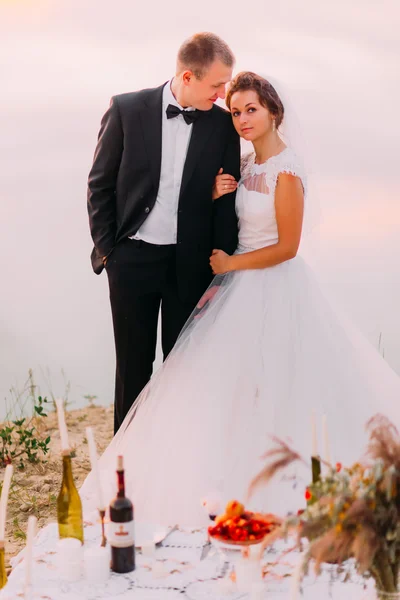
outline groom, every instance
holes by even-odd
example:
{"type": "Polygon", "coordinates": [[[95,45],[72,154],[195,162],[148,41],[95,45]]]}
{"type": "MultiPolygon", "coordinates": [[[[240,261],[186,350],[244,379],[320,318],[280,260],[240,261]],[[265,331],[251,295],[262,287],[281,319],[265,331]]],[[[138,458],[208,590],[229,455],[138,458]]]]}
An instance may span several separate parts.
{"type": "Polygon", "coordinates": [[[165,359],[172,348],[184,324],[212,279],[209,260],[213,247],[232,253],[237,245],[237,222],[234,203],[235,191],[212,203],[213,180],[221,168],[238,180],[240,176],[240,152],[239,139],[232,125],[230,114],[214,104],[217,99],[225,97],[225,86],[231,80],[234,58],[231,50],[223,40],[211,33],[198,33],[184,43],[178,51],[176,73],[172,80],[157,88],[114,96],[108,110],[103,117],[93,164],[88,181],[88,212],[94,247],[91,257],[93,269],[98,275],[105,268],[108,276],[116,352],[116,373],[114,427],[117,431],[133,402],[151,377],[155,357],[158,316],[161,305],[163,355],[165,359]]]}

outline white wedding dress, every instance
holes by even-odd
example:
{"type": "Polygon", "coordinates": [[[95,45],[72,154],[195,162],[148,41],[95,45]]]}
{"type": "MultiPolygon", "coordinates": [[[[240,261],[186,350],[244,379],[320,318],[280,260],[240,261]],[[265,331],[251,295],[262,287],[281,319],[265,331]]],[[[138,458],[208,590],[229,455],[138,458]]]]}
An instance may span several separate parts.
{"type": "MultiPolygon", "coordinates": [[[[124,454],[128,492],[133,500],[137,519],[162,524],[203,525],[208,521],[200,499],[219,492],[223,500],[244,498],[250,479],[264,465],[260,457],[271,445],[271,434],[287,439],[307,460],[311,453],[311,414],[315,409],[317,424],[326,414],[333,459],[346,463],[362,456],[366,441],[365,424],[370,417],[381,411],[400,426],[400,379],[363,336],[333,310],[320,288],[311,269],[298,257],[270,268],[232,272],[215,280],[220,286],[214,298],[188,321],[173,351],[143,391],[100,461],[101,476],[107,500],[116,495],[115,469],[117,454],[124,454]]],[[[244,161],[236,202],[240,230],[238,252],[245,252],[277,243],[278,235],[274,204],[275,187],[280,173],[289,173],[300,177],[306,189],[306,182],[301,165],[293,151],[287,148],[261,165],[254,164],[254,154],[244,161]]],[[[296,489],[289,477],[278,477],[253,498],[253,507],[282,514],[304,506],[304,488],[310,478],[310,471],[300,467],[296,473],[302,478],[296,489]]],[[[97,506],[96,488],[91,473],[81,489],[84,511],[88,513],[97,506]]]]}

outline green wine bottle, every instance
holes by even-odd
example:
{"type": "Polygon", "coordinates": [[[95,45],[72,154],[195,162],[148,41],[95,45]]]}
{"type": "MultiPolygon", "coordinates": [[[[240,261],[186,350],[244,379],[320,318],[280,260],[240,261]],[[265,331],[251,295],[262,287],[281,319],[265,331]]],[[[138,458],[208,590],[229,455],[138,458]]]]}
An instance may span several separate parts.
{"type": "Polygon", "coordinates": [[[5,566],[5,551],[4,542],[0,540],[0,589],[1,589],[6,585],[7,581],[7,576],[5,566]]]}
{"type": "Polygon", "coordinates": [[[83,530],[82,507],[80,496],[75,486],[73,479],[70,453],[63,453],[63,477],[60,492],[57,501],[57,511],[59,534],[59,538],[74,538],[78,539],[83,543],[84,539],[83,530]]]}

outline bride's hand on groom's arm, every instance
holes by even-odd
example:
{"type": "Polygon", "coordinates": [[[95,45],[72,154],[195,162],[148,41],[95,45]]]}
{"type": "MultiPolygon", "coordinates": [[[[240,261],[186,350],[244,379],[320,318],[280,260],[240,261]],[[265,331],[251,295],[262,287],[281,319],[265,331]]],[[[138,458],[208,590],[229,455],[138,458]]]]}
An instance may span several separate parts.
{"type": "Polygon", "coordinates": [[[210,263],[212,270],[215,275],[223,274],[233,270],[233,265],[232,256],[231,256],[223,251],[218,249],[214,249],[210,258],[210,263]]]}
{"type": "Polygon", "coordinates": [[[237,188],[237,183],[235,179],[232,175],[226,174],[223,173],[223,168],[220,168],[217,176],[216,176],[212,191],[212,199],[215,200],[219,198],[224,195],[234,192],[237,188]]]}

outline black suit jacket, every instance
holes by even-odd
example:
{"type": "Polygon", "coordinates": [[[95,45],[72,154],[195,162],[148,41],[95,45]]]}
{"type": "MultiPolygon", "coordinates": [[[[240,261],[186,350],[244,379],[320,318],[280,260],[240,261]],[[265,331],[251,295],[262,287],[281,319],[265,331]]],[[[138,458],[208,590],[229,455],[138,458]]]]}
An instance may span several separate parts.
{"type": "MultiPolygon", "coordinates": [[[[88,207],[90,226],[94,247],[91,257],[94,271],[98,274],[103,270],[102,258],[109,255],[119,241],[136,233],[155,205],[160,179],[162,141],[162,98],[164,85],[157,88],[114,96],[102,120],[93,164],[88,181],[88,207]]],[[[194,123],[183,173],[178,208],[177,251],[177,269],[178,283],[184,296],[201,295],[211,278],[209,259],[212,249],[218,248],[232,254],[237,245],[237,219],[235,211],[235,193],[226,195],[212,202],[212,187],[220,166],[238,180],[240,176],[240,143],[229,113],[214,104],[212,110],[206,112],[194,123]]]]}

